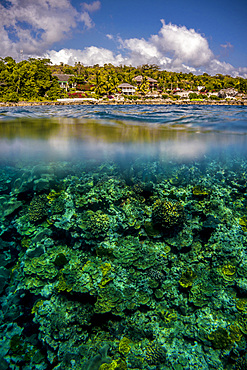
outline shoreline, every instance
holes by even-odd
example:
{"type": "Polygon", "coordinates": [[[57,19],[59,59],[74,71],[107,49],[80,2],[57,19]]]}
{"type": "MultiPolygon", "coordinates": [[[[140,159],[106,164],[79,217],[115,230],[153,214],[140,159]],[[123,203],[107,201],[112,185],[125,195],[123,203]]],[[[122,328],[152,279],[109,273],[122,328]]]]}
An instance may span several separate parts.
{"type": "Polygon", "coordinates": [[[7,103],[0,102],[0,107],[12,107],[35,106],[49,106],[72,105],[228,105],[247,106],[247,101],[239,100],[231,100],[209,101],[192,101],[184,100],[174,101],[167,99],[166,100],[160,99],[149,99],[151,100],[119,101],[114,101],[116,100],[108,101],[97,100],[95,101],[64,101],[54,101],[32,102],[24,102],[26,101],[18,102],[5,102],[7,103]]]}

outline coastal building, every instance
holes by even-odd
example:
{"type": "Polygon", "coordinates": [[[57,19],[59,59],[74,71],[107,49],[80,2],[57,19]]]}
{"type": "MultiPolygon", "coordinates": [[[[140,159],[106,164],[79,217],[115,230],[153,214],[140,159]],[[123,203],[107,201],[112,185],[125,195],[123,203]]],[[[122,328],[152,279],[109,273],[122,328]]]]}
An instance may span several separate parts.
{"type": "Polygon", "coordinates": [[[194,92],[190,90],[188,91],[177,91],[173,94],[176,96],[180,96],[179,97],[187,99],[188,97],[189,99],[189,94],[194,92]]]}
{"type": "Polygon", "coordinates": [[[151,92],[153,91],[149,91],[146,95],[145,93],[145,97],[148,98],[159,98],[160,97],[160,93],[157,91],[151,92]]]}
{"type": "Polygon", "coordinates": [[[69,79],[75,75],[69,74],[54,74],[56,73],[52,74],[52,76],[57,77],[60,87],[66,89],[67,92],[69,87],[73,88],[76,87],[76,83],[70,83],[69,85],[69,79]]]}
{"type": "Polygon", "coordinates": [[[232,88],[228,88],[226,89],[222,89],[218,92],[218,96],[221,98],[225,99],[226,98],[231,98],[235,97],[238,93],[238,91],[232,88]]]}
{"type": "MultiPolygon", "coordinates": [[[[159,82],[155,79],[149,77],[145,77],[149,84],[149,86],[152,90],[152,88],[157,88],[157,82],[159,82]]],[[[143,76],[139,75],[135,77],[131,80],[135,81],[138,86],[142,84],[143,80],[143,76]]]]}
{"type": "Polygon", "coordinates": [[[118,87],[121,91],[122,94],[127,95],[131,95],[135,94],[136,90],[136,87],[133,86],[128,83],[123,83],[118,86],[118,87]]]}

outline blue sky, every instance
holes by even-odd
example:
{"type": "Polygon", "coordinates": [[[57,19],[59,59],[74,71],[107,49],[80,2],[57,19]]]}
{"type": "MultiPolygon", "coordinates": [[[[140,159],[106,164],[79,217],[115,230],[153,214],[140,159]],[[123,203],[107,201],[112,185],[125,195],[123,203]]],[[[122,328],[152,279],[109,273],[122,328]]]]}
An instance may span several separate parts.
{"type": "Polygon", "coordinates": [[[247,50],[246,46],[247,34],[247,0],[241,0],[210,0],[204,1],[186,0],[95,0],[91,1],[67,0],[0,0],[1,26],[0,30],[1,44],[0,57],[10,55],[17,59],[21,56],[26,58],[30,56],[39,57],[49,57],[53,63],[67,63],[73,65],[79,61],[84,65],[105,64],[103,63],[140,65],[146,63],[159,65],[161,69],[197,73],[206,72],[212,74],[220,73],[243,76],[247,79],[247,50]]]}

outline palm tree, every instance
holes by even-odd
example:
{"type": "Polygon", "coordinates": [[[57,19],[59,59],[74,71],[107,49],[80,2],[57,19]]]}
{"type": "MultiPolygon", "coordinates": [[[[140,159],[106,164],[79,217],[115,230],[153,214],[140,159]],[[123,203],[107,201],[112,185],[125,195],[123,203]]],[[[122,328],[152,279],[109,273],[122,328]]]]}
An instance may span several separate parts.
{"type": "Polygon", "coordinates": [[[93,90],[97,95],[101,96],[105,94],[107,90],[106,89],[106,85],[105,83],[106,81],[103,74],[102,73],[100,69],[97,69],[93,79],[92,81],[94,85],[92,88],[92,92],[93,90]]]}
{"type": "Polygon", "coordinates": [[[142,95],[146,95],[149,90],[149,83],[146,77],[144,76],[142,80],[142,82],[140,86],[139,85],[138,90],[142,95]]]}

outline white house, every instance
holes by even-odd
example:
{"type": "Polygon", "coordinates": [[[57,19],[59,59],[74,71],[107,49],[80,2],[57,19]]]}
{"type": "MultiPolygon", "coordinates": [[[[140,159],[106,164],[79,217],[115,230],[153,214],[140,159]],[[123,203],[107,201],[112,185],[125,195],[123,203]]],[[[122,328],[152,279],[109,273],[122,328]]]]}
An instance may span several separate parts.
{"type": "Polygon", "coordinates": [[[232,88],[228,88],[226,89],[222,89],[218,92],[218,96],[221,98],[225,99],[226,98],[234,98],[238,93],[238,91],[232,88]]]}
{"type": "Polygon", "coordinates": [[[121,89],[121,93],[127,95],[131,95],[135,94],[136,89],[137,88],[133,86],[128,83],[123,83],[119,85],[118,88],[121,89]]]}

